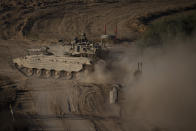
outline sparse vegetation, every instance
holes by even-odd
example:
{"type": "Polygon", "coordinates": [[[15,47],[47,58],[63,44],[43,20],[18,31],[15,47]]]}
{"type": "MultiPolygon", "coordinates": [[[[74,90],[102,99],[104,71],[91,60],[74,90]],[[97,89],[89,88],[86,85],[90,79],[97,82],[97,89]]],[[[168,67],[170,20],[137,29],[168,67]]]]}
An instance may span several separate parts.
{"type": "Polygon", "coordinates": [[[174,16],[170,16],[159,19],[150,24],[147,29],[144,33],[142,37],[139,41],[139,45],[143,47],[154,46],[159,46],[164,44],[162,43],[167,43],[167,41],[174,40],[178,38],[181,38],[188,39],[194,35],[196,28],[196,11],[191,11],[193,12],[182,13],[174,16]]]}

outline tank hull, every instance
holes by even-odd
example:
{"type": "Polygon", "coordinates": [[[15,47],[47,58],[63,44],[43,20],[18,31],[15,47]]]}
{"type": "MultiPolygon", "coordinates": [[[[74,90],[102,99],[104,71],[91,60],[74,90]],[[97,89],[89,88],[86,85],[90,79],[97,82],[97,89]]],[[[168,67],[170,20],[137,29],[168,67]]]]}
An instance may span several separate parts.
{"type": "Polygon", "coordinates": [[[55,78],[64,77],[68,77],[66,78],[72,77],[72,74],[75,73],[79,72],[83,70],[85,66],[90,66],[91,64],[91,59],[84,57],[79,57],[61,56],[57,56],[51,55],[53,56],[41,55],[29,55],[31,56],[27,56],[13,59],[13,62],[19,71],[20,70],[24,75],[29,76],[36,75],[38,76],[51,77],[51,76],[55,78]]]}

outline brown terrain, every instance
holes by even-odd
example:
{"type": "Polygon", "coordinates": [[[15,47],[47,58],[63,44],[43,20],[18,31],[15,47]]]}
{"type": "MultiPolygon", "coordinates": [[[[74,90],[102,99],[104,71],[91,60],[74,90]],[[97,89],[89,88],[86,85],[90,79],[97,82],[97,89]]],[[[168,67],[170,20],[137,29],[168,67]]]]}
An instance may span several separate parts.
{"type": "MultiPolygon", "coordinates": [[[[126,76],[123,72],[130,72],[129,76],[133,76],[134,72],[137,68],[137,59],[139,56],[135,47],[134,43],[151,22],[159,18],[170,15],[177,14],[196,9],[196,1],[192,0],[166,0],[118,2],[99,2],[87,1],[83,2],[74,0],[0,0],[0,94],[0,130],[4,131],[27,130],[48,130],[56,131],[60,130],[69,131],[128,131],[131,125],[127,126],[126,109],[122,109],[126,106],[124,101],[126,92],[123,86],[127,86],[124,82],[126,76]],[[104,34],[104,25],[107,24],[107,34],[114,34],[115,26],[118,26],[118,36],[119,41],[127,44],[117,45],[114,46],[114,50],[121,50],[125,55],[128,51],[129,57],[123,60],[131,60],[131,70],[124,69],[123,64],[128,62],[117,63],[120,61],[113,61],[114,66],[111,73],[103,69],[104,65],[96,65],[98,71],[79,80],[43,79],[31,77],[26,77],[13,67],[12,59],[17,57],[26,55],[26,49],[49,44],[61,40],[69,41],[82,32],[86,33],[88,38],[96,41],[100,40],[100,35],[104,34]],[[117,104],[109,104],[109,92],[114,85],[119,86],[119,99],[117,104]],[[118,70],[120,70],[123,75],[119,74],[118,70]]],[[[146,125],[143,127],[147,131],[171,131],[164,128],[160,128],[156,125],[146,127],[146,125]]],[[[114,52],[113,56],[117,55],[114,52]]],[[[142,126],[141,129],[136,130],[143,130],[142,126]]]]}
{"type": "Polygon", "coordinates": [[[120,38],[125,39],[135,39],[138,31],[141,32],[145,29],[145,24],[150,22],[152,20],[162,16],[185,11],[195,9],[195,1],[191,0],[182,0],[152,1],[137,2],[123,3],[116,2],[112,3],[105,2],[101,3],[79,3],[68,1],[60,1],[56,0],[39,2],[36,1],[32,2],[19,2],[10,0],[10,1],[1,2],[0,17],[1,21],[0,25],[1,32],[0,36],[4,39],[23,39],[44,40],[51,39],[55,40],[62,39],[70,40],[71,39],[80,32],[86,32],[89,37],[99,39],[99,36],[104,33],[104,24],[106,24],[108,28],[107,30],[109,34],[113,34],[115,29],[115,25],[118,24],[118,33],[120,38]]]}

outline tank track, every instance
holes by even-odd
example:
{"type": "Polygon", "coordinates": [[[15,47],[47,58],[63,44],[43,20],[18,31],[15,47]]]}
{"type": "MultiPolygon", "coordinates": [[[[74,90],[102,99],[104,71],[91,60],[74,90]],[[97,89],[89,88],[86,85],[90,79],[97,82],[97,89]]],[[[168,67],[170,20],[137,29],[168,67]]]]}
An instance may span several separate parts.
{"type": "Polygon", "coordinates": [[[64,79],[68,80],[73,79],[76,73],[72,72],[60,71],[51,70],[41,69],[31,68],[23,67],[19,66],[16,62],[14,65],[14,66],[17,70],[21,72],[24,76],[29,77],[33,77],[33,76],[41,78],[51,78],[60,79],[64,79]]]}

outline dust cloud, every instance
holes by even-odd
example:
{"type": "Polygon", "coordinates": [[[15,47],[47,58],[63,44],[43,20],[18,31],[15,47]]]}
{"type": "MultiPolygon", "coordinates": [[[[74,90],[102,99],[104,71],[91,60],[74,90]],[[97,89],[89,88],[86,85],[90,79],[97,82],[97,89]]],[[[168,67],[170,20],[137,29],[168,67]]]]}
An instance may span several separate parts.
{"type": "MultiPolygon", "coordinates": [[[[146,49],[143,54],[143,69],[142,74],[139,79],[135,80],[134,79],[130,80],[126,79],[124,82],[125,86],[124,91],[126,100],[125,100],[123,109],[122,114],[124,126],[126,130],[143,131],[196,131],[195,121],[196,123],[196,107],[195,103],[196,97],[195,93],[196,91],[196,75],[195,71],[196,63],[196,56],[195,45],[191,42],[179,42],[178,40],[178,44],[174,44],[170,43],[165,47],[157,49],[146,49]]],[[[132,74],[131,73],[129,77],[132,78],[132,74]]]]}
{"type": "MultiPolygon", "coordinates": [[[[126,131],[132,130],[137,131],[196,131],[195,121],[196,123],[196,108],[195,103],[196,97],[195,93],[196,77],[195,69],[196,65],[196,54],[194,42],[181,42],[177,41],[178,45],[167,44],[167,46],[162,48],[153,48],[145,49],[141,58],[139,56],[141,52],[138,48],[133,46],[129,48],[126,47],[122,48],[123,52],[113,52],[110,59],[107,61],[100,61],[95,65],[95,69],[93,73],[84,73],[82,77],[81,81],[87,83],[105,84],[110,83],[119,83],[123,86],[122,90],[123,100],[120,100],[119,104],[121,105],[121,117],[119,120],[122,126],[120,127],[126,131]],[[137,62],[141,61],[143,62],[142,74],[137,79],[134,77],[134,73],[137,68],[137,62]]],[[[89,104],[83,106],[83,103],[91,99],[93,100],[88,103],[98,101],[96,103],[96,109],[106,105],[100,100],[105,95],[99,95],[99,90],[103,89],[97,85],[78,85],[76,81],[68,81],[44,79],[35,79],[37,78],[27,80],[28,89],[32,90],[31,96],[33,97],[35,105],[34,106],[34,111],[40,115],[54,115],[54,117],[66,114],[70,114],[74,113],[78,114],[82,113],[87,114],[91,108],[87,108],[89,104]],[[98,92],[98,96],[92,95],[83,100],[82,98],[86,98],[90,92],[98,92]],[[84,109],[78,110],[78,103],[81,104],[84,109]]],[[[48,120],[46,121],[43,120],[44,124],[47,128],[54,127],[60,129],[74,129],[78,130],[80,129],[89,130],[86,128],[91,128],[95,130],[92,122],[87,120],[81,120],[73,121],[57,119],[48,120]],[[81,127],[79,123],[84,123],[81,127]]],[[[105,124],[103,124],[109,129],[113,128],[105,124]]]]}
{"type": "MultiPolygon", "coordinates": [[[[196,97],[195,93],[196,77],[195,69],[196,65],[196,56],[195,45],[190,42],[177,42],[180,44],[168,44],[164,47],[160,48],[149,48],[144,50],[142,57],[139,57],[141,52],[137,47],[126,48],[122,49],[125,51],[119,54],[115,52],[110,61],[100,61],[95,65],[95,69],[93,73],[85,72],[81,74],[79,81],[86,83],[96,83],[100,84],[115,83],[119,83],[123,86],[122,90],[123,100],[120,100],[121,110],[121,117],[120,121],[122,124],[122,128],[126,131],[132,130],[137,131],[196,131],[195,121],[196,123],[196,108],[195,103],[196,97]],[[137,62],[141,61],[143,62],[142,74],[136,78],[133,73],[137,70],[137,62]]],[[[78,100],[72,98],[78,98],[78,91],[85,96],[85,90],[91,90],[96,87],[86,89],[90,85],[78,88],[74,86],[76,82],[70,81],[43,80],[33,80],[32,88],[40,90],[32,96],[37,100],[38,107],[43,110],[36,110],[41,114],[45,113],[50,114],[62,115],[64,113],[76,112],[72,109],[77,108],[78,100]],[[36,88],[34,83],[38,83],[36,88]],[[70,112],[69,108],[73,111],[70,112]]],[[[55,127],[64,128],[74,128],[67,125],[71,124],[76,125],[72,122],[52,121],[47,123],[47,125],[55,125],[55,127]]],[[[88,127],[92,127],[92,123],[87,122],[81,129],[84,129],[88,127]]],[[[102,96],[96,97],[96,101],[102,98],[102,96]]],[[[96,108],[100,108],[99,106],[106,106],[103,104],[99,104],[96,108]]]]}
{"type": "Polygon", "coordinates": [[[179,40],[175,39],[174,41],[167,41],[166,45],[160,48],[148,48],[143,50],[141,58],[141,50],[136,47],[124,48],[124,52],[120,54],[113,54],[112,62],[106,63],[101,62],[95,65],[96,70],[93,74],[87,75],[82,78],[88,78],[89,81],[94,82],[99,82],[106,83],[108,82],[119,83],[123,85],[122,91],[124,99],[121,104],[122,106],[121,115],[122,113],[122,128],[128,131],[130,130],[137,131],[196,131],[195,121],[196,123],[196,107],[195,103],[196,97],[196,74],[195,70],[196,64],[196,47],[194,44],[194,40],[185,41],[181,39],[179,40]],[[142,73],[139,77],[135,77],[134,74],[137,69],[137,63],[142,61],[143,65],[142,69],[142,73]],[[107,64],[111,64],[108,68],[107,64]]]}
{"type": "Polygon", "coordinates": [[[111,49],[110,48],[110,53],[107,59],[103,60],[99,60],[99,61],[95,63],[93,72],[82,72],[79,77],[79,80],[83,82],[90,83],[109,84],[113,83],[114,84],[122,84],[123,86],[124,81],[130,81],[130,78],[133,79],[135,78],[131,76],[137,69],[137,62],[141,61],[140,54],[140,49],[139,49],[135,46],[123,47],[125,46],[119,46],[115,47],[115,50],[111,49]]]}

